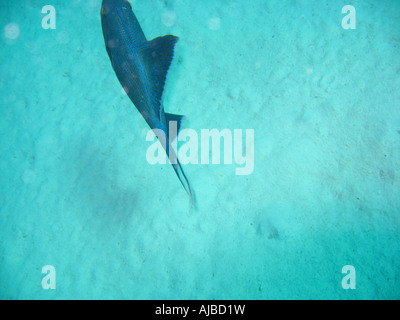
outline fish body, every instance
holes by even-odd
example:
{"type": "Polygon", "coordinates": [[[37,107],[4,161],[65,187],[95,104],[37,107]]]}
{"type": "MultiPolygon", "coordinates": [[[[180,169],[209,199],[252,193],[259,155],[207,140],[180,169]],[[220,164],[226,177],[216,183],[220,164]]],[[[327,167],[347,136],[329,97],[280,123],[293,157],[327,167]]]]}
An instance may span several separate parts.
{"type": "Polygon", "coordinates": [[[162,130],[164,139],[159,139],[165,150],[178,177],[191,199],[192,205],[194,201],[193,194],[189,182],[185,175],[177,157],[170,144],[177,136],[170,136],[169,124],[174,122],[177,130],[173,130],[178,134],[184,116],[165,113],[162,103],[163,92],[168,71],[172,61],[178,37],[172,35],[168,35],[148,41],[143,32],[129,2],[125,0],[103,0],[101,10],[101,20],[106,49],[117,77],[126,93],[143,117],[151,129],[162,130]]]}

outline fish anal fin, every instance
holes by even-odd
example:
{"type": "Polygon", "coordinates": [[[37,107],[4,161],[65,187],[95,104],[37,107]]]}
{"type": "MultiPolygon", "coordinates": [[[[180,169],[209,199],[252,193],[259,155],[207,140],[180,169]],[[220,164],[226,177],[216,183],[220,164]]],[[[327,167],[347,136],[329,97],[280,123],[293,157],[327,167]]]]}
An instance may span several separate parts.
{"type": "Polygon", "coordinates": [[[178,41],[178,37],[171,35],[168,35],[156,38],[145,43],[138,49],[145,65],[146,73],[150,80],[151,86],[150,88],[153,99],[155,103],[161,103],[162,96],[167,75],[169,69],[173,58],[175,45],[178,41]]]}

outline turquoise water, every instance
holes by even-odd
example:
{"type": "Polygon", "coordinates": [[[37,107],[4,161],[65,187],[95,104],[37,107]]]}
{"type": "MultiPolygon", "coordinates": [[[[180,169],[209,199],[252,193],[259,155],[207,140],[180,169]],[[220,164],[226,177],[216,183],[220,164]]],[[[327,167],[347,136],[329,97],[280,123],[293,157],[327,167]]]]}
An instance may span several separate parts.
{"type": "Polygon", "coordinates": [[[132,0],[133,9],[148,39],[171,33],[180,37],[173,65],[168,76],[164,97],[165,111],[186,115],[185,127],[200,133],[202,129],[254,129],[254,172],[249,175],[235,175],[236,164],[187,164],[184,169],[196,194],[197,211],[191,207],[188,197],[170,165],[149,165],[145,152],[153,142],[146,141],[147,125],[118,83],[105,49],[100,20],[100,0],[53,0],[48,3],[35,0],[0,1],[1,48],[0,53],[0,299],[400,299],[400,0],[333,1],[205,0],[201,1],[165,0],[132,0]],[[43,30],[41,9],[46,3],[56,8],[56,29],[43,30]],[[356,9],[356,29],[342,29],[343,7],[350,4],[356,9]],[[354,265],[356,289],[342,289],[342,267],[354,265]],[[44,289],[42,267],[54,265],[56,289],[44,289]]]}

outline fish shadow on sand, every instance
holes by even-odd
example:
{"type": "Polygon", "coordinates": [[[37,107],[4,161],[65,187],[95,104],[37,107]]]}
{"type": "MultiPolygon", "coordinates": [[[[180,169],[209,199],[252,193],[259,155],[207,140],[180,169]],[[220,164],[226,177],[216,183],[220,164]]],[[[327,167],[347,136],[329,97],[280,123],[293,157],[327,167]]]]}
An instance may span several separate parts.
{"type": "Polygon", "coordinates": [[[118,184],[117,176],[118,172],[116,165],[113,166],[112,155],[105,154],[103,148],[94,144],[90,144],[90,138],[79,144],[74,148],[75,154],[69,156],[70,160],[65,177],[70,185],[70,190],[69,198],[78,213],[82,215],[81,219],[106,226],[115,225],[125,225],[135,211],[136,196],[136,192],[128,188],[121,188],[118,184]]]}
{"type": "Polygon", "coordinates": [[[254,228],[256,235],[259,237],[265,238],[269,240],[280,240],[281,238],[279,231],[274,222],[273,214],[269,208],[264,209],[255,214],[254,219],[252,225],[254,228]]]}

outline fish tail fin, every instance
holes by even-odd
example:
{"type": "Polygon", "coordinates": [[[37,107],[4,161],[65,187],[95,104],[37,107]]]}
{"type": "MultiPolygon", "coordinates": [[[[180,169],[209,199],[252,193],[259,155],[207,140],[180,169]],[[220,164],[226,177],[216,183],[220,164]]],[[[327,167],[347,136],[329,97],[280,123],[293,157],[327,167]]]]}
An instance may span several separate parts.
{"type": "Polygon", "coordinates": [[[183,115],[179,115],[167,113],[165,113],[165,116],[168,129],[168,134],[172,133],[175,135],[171,135],[169,136],[170,142],[169,140],[170,144],[176,139],[179,134],[181,127],[182,124],[185,118],[183,115]],[[176,128],[170,132],[171,130],[170,131],[171,122],[173,122],[175,126],[175,122],[176,124],[176,128]]]}
{"type": "Polygon", "coordinates": [[[167,154],[168,154],[174,169],[177,175],[185,190],[190,197],[192,207],[196,209],[194,192],[192,190],[189,182],[178,159],[177,154],[175,154],[174,149],[171,147],[172,143],[177,137],[180,131],[182,123],[185,118],[184,116],[175,114],[165,113],[166,120],[168,128],[169,136],[169,142],[167,150],[167,154]],[[176,126],[174,131],[169,129],[171,125],[176,126]]]}
{"type": "Polygon", "coordinates": [[[185,190],[190,197],[191,204],[193,208],[196,208],[195,201],[195,197],[194,193],[191,188],[189,181],[184,172],[180,162],[177,159],[177,164],[173,165],[175,171],[185,190]],[[183,176],[183,180],[182,178],[183,176]]]}

